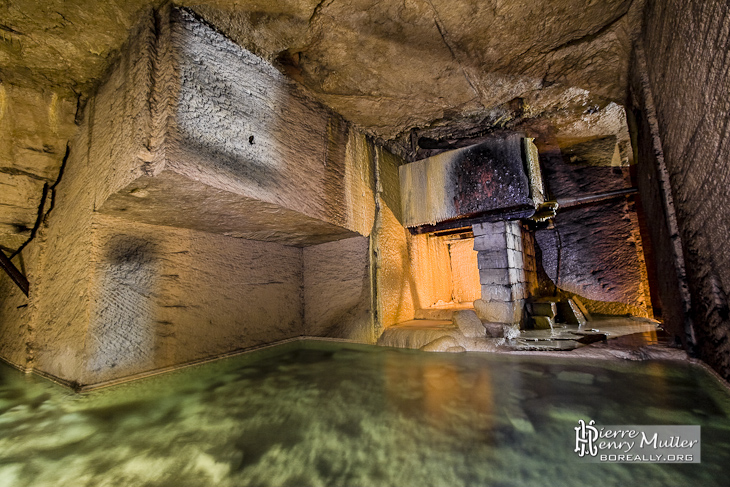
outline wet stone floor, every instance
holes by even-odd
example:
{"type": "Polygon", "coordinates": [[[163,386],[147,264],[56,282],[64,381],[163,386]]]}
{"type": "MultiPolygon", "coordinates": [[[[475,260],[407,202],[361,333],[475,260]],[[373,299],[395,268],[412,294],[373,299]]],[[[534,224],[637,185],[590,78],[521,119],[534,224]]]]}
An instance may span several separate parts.
{"type": "Polygon", "coordinates": [[[0,365],[0,486],[540,486],[726,486],[730,453],[730,394],[717,380],[701,368],[684,363],[592,361],[471,353],[443,354],[323,342],[297,342],[81,395],[0,365]],[[693,424],[702,427],[702,464],[587,464],[574,454],[577,420],[595,420],[598,425],[693,424]]]}

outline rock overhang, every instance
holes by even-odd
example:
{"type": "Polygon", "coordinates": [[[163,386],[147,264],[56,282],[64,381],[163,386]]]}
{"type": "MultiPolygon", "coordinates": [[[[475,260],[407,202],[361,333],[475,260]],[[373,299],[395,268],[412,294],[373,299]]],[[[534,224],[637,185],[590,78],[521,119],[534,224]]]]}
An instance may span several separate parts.
{"type": "MultiPolygon", "coordinates": [[[[511,100],[549,92],[551,87],[584,89],[603,99],[624,102],[631,41],[639,31],[642,2],[623,0],[587,3],[577,0],[547,0],[535,3],[422,0],[399,2],[287,0],[278,2],[213,0],[204,2],[183,0],[175,3],[190,7],[230,39],[269,61],[281,60],[280,68],[294,77],[317,98],[369,132],[387,140],[414,127],[425,127],[437,121],[484,113],[511,100]]],[[[23,0],[4,7],[4,42],[0,55],[4,80],[42,87],[62,87],[87,95],[125,44],[127,34],[145,13],[161,4],[157,1],[139,0],[124,3],[75,0],[58,5],[41,5],[23,0]]]]}
{"type": "MultiPolygon", "coordinates": [[[[640,30],[642,1],[580,2],[576,0],[547,0],[536,3],[448,1],[371,2],[359,0],[345,4],[312,0],[287,0],[279,2],[214,0],[203,2],[182,0],[176,4],[189,7],[211,28],[256,54],[298,85],[300,91],[338,113],[350,125],[385,144],[390,151],[409,161],[433,155],[416,141],[430,138],[442,142],[478,143],[483,135],[502,129],[521,131],[534,138],[542,151],[613,135],[617,136],[623,164],[632,158],[623,106],[631,43],[640,30]]],[[[138,23],[163,10],[159,1],[141,0],[120,3],[73,0],[57,4],[21,0],[0,7],[4,18],[0,48],[0,77],[6,91],[6,121],[12,118],[29,133],[21,140],[12,133],[5,134],[16,155],[0,158],[0,168],[47,171],[49,184],[53,184],[64,159],[63,143],[73,138],[69,131],[79,125],[94,93],[106,82],[134,43],[138,23]],[[20,153],[28,142],[55,150],[40,166],[20,153]],[[27,117],[13,108],[25,103],[19,91],[33,92],[39,103],[36,111],[27,117]],[[62,131],[52,121],[63,121],[62,131]]],[[[25,243],[37,219],[36,202],[41,199],[41,185],[21,175],[13,190],[20,210],[0,213],[0,225],[7,229],[0,237],[0,245],[12,251],[25,243]]]]}
{"type": "Polygon", "coordinates": [[[340,116],[311,99],[270,64],[225,38],[187,9],[172,8],[160,10],[154,30],[145,23],[118,74],[104,89],[118,90],[115,94],[128,102],[118,121],[111,122],[115,145],[130,148],[117,156],[115,173],[106,192],[97,199],[97,211],[157,225],[176,226],[242,238],[274,241],[299,247],[368,233],[373,223],[353,220],[347,199],[366,199],[371,190],[369,183],[359,178],[358,157],[369,157],[353,147],[362,144],[363,135],[357,133],[340,116]],[[139,124],[130,132],[113,126],[127,123],[139,124]]]}

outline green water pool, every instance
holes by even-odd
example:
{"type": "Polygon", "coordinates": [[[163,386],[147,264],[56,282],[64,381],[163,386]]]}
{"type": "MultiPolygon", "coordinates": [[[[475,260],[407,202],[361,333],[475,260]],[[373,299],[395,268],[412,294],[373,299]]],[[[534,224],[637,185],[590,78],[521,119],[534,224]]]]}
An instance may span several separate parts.
{"type": "Polygon", "coordinates": [[[27,376],[0,364],[0,486],[594,486],[726,486],[730,453],[730,395],[717,380],[701,368],[684,363],[591,361],[473,353],[443,354],[326,342],[292,343],[80,395],[35,376],[27,376]],[[702,428],[702,464],[599,464],[582,462],[575,453],[575,427],[580,418],[607,425],[662,424],[694,424],[702,428]]]}

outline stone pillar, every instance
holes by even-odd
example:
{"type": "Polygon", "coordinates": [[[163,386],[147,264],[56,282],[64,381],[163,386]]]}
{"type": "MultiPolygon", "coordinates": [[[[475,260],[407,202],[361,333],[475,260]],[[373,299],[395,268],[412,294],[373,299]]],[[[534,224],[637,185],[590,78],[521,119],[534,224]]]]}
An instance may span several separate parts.
{"type": "Polygon", "coordinates": [[[481,287],[481,299],[475,301],[474,306],[479,318],[483,321],[520,324],[525,299],[534,291],[535,279],[528,279],[534,272],[534,246],[530,245],[531,239],[527,239],[530,255],[523,253],[523,229],[520,221],[503,221],[473,225],[474,248],[478,253],[478,263],[481,287]]]}

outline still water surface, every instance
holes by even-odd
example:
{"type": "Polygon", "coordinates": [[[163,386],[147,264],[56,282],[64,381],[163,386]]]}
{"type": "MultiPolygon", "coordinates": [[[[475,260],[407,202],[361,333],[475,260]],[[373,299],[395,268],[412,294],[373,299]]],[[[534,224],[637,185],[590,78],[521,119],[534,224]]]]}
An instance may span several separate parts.
{"type": "Polygon", "coordinates": [[[665,362],[622,363],[482,354],[443,354],[324,342],[305,342],[288,344],[81,395],[0,364],[0,486],[448,486],[704,486],[726,486],[730,452],[730,395],[710,374],[693,365],[665,362]],[[696,424],[702,427],[702,463],[689,465],[651,464],[586,464],[575,455],[575,427],[579,419],[594,420],[600,425],[663,424],[696,424]]]}

